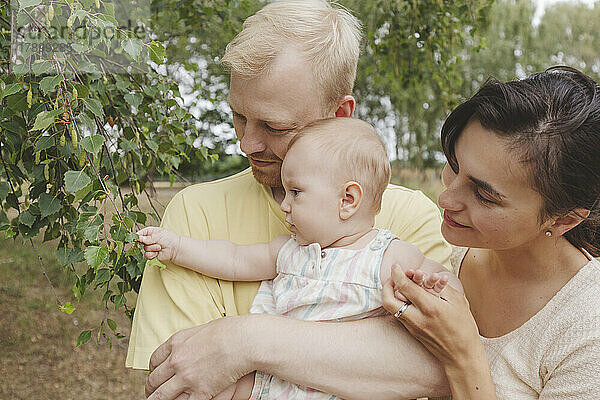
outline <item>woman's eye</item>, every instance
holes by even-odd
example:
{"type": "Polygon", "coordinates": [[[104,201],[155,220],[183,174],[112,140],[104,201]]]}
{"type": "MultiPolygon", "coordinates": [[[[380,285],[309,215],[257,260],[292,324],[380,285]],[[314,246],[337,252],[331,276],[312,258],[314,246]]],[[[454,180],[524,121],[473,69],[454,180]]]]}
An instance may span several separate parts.
{"type": "Polygon", "coordinates": [[[483,203],[488,204],[494,204],[495,202],[481,195],[481,193],[477,190],[474,191],[474,192],[477,199],[483,203]]]}

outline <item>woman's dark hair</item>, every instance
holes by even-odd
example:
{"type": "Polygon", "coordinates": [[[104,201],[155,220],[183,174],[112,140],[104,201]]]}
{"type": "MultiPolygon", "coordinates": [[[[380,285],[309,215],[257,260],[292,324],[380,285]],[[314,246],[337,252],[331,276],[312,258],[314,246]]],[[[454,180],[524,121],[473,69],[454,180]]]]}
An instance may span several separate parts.
{"type": "Polygon", "coordinates": [[[444,123],[441,134],[442,146],[452,170],[459,172],[454,148],[458,138],[469,121],[473,119],[479,121],[483,127],[508,140],[509,149],[518,151],[522,156],[521,161],[529,166],[529,174],[532,188],[541,194],[544,202],[539,219],[566,215],[578,208],[590,210],[590,215],[583,221],[564,235],[569,242],[579,248],[583,248],[596,257],[600,256],[600,86],[591,78],[574,68],[559,66],[530,76],[525,79],[503,83],[493,79],[488,80],[473,97],[454,109],[444,123]]]}

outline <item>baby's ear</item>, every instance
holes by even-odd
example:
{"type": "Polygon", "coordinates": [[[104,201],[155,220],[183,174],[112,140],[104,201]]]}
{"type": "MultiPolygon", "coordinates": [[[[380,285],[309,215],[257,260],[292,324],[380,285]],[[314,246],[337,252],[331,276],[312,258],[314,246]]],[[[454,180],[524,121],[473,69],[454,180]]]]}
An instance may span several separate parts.
{"type": "Polygon", "coordinates": [[[342,196],[340,200],[339,216],[343,221],[348,219],[357,212],[359,208],[362,201],[363,193],[362,187],[359,183],[354,181],[350,181],[345,184],[342,190],[342,196]]]}

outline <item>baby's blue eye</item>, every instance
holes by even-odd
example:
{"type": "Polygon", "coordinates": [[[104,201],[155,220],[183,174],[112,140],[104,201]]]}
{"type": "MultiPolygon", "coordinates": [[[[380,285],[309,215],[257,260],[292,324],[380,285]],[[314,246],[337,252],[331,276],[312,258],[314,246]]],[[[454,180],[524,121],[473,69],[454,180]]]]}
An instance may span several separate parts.
{"type": "Polygon", "coordinates": [[[299,193],[299,192],[300,191],[294,189],[290,190],[292,193],[295,198],[299,193]]]}

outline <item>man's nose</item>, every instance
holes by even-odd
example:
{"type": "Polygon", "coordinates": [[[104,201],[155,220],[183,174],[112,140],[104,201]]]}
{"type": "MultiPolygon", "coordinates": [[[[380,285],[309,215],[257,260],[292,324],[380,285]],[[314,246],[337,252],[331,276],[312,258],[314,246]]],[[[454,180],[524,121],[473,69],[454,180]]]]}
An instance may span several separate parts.
{"type": "Polygon", "coordinates": [[[240,140],[240,147],[242,151],[247,155],[264,151],[266,147],[260,130],[256,123],[247,122],[243,129],[243,134],[240,140]]]}

